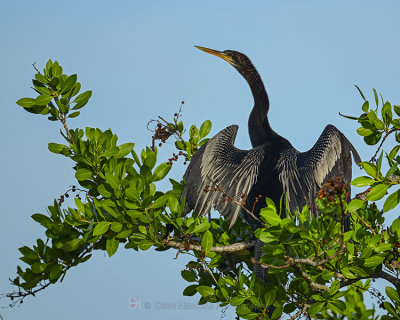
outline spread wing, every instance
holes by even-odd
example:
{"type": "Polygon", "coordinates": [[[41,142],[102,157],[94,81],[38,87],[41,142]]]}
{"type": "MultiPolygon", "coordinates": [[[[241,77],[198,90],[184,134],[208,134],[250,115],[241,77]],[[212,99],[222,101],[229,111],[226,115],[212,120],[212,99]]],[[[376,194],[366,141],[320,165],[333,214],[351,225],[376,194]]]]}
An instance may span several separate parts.
{"type": "Polygon", "coordinates": [[[184,175],[185,185],[181,198],[186,197],[185,214],[193,210],[202,215],[209,213],[212,208],[231,219],[231,226],[234,224],[240,211],[240,204],[245,200],[243,196],[248,195],[251,188],[256,182],[260,166],[264,158],[264,148],[258,147],[248,150],[241,150],[234,147],[234,143],[238,129],[238,125],[232,125],[221,131],[200,148],[194,155],[184,175]]]}
{"type": "Polygon", "coordinates": [[[352,174],[352,153],[354,161],[358,164],[361,160],[356,150],[347,138],[337,128],[332,125],[328,125],[324,130],[316,143],[309,151],[301,153],[294,149],[288,150],[281,155],[277,167],[280,171],[279,177],[289,201],[289,206],[291,211],[313,202],[316,192],[320,190],[321,186],[331,179],[340,176],[346,184],[350,185],[352,174]]]}

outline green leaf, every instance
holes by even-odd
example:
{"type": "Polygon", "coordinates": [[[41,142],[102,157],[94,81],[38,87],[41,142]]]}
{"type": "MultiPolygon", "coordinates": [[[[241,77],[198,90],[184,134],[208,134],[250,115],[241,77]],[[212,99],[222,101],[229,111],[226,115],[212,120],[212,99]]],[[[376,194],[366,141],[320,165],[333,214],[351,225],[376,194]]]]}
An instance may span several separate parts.
{"type": "Polygon", "coordinates": [[[196,226],[193,230],[193,233],[203,232],[208,229],[210,228],[210,223],[206,220],[204,221],[200,224],[196,226]]]}
{"type": "Polygon", "coordinates": [[[354,85],[357,89],[364,101],[367,101],[365,97],[360,88],[356,85],[354,85]]]}
{"type": "Polygon", "coordinates": [[[393,108],[395,112],[399,117],[400,115],[400,106],[394,105],[393,108]]]}
{"type": "Polygon", "coordinates": [[[60,247],[55,246],[59,249],[61,249],[67,252],[76,251],[79,246],[81,239],[79,238],[75,238],[61,243],[60,247]]]}
{"type": "Polygon", "coordinates": [[[395,309],[392,304],[386,301],[385,300],[384,305],[385,309],[392,315],[394,316],[394,319],[398,319],[399,317],[395,309]]]}
{"type": "Polygon", "coordinates": [[[156,167],[153,173],[153,179],[154,183],[156,181],[162,180],[168,173],[171,169],[173,167],[166,162],[165,162],[156,167]]]}
{"type": "Polygon", "coordinates": [[[116,235],[116,238],[125,238],[131,235],[132,231],[133,230],[125,230],[121,232],[116,235]]]}
{"type": "Polygon", "coordinates": [[[51,72],[50,72],[53,65],[52,61],[53,60],[49,59],[46,64],[46,68],[44,69],[46,69],[46,73],[50,75],[51,75],[51,72]]]}
{"type": "Polygon", "coordinates": [[[197,285],[191,285],[187,287],[186,287],[183,292],[183,295],[186,296],[192,296],[196,294],[197,292],[197,285]]]}
{"type": "Polygon", "coordinates": [[[192,271],[187,270],[183,270],[182,269],[181,274],[183,278],[184,279],[189,282],[193,282],[196,281],[196,276],[194,272],[192,271]]]}
{"type": "Polygon", "coordinates": [[[349,269],[350,268],[345,267],[344,269],[343,267],[341,271],[342,273],[346,278],[353,279],[357,278],[357,276],[350,272],[349,269]]]}
{"type": "Polygon", "coordinates": [[[169,194],[165,194],[155,200],[151,206],[153,208],[159,208],[165,205],[168,200],[170,196],[169,194]]]}
{"type": "Polygon", "coordinates": [[[256,313],[251,313],[251,309],[245,304],[242,304],[236,308],[236,311],[237,315],[238,315],[244,319],[254,319],[260,315],[256,313]]]}
{"type": "Polygon", "coordinates": [[[368,275],[369,274],[360,267],[354,266],[350,266],[349,269],[355,274],[361,277],[367,277],[368,275]]]}
{"type": "Polygon", "coordinates": [[[340,288],[340,281],[338,280],[333,280],[330,286],[329,292],[332,297],[334,295],[338,292],[340,288]]]}
{"type": "Polygon", "coordinates": [[[57,265],[51,269],[49,276],[49,280],[54,283],[54,282],[58,280],[61,275],[63,271],[63,269],[61,265],[57,265]]]}
{"type": "Polygon", "coordinates": [[[396,156],[399,149],[400,149],[400,145],[396,145],[390,152],[389,154],[389,158],[392,160],[393,160],[395,156],[396,156]]]}
{"type": "Polygon", "coordinates": [[[74,74],[70,76],[63,82],[62,88],[62,92],[63,94],[69,91],[75,84],[77,80],[77,76],[78,75],[74,74]]]}
{"type": "Polygon", "coordinates": [[[392,119],[392,115],[391,104],[389,102],[385,102],[382,108],[382,115],[385,125],[388,126],[390,125],[392,119]]]}
{"type": "Polygon", "coordinates": [[[35,104],[42,106],[44,106],[48,104],[53,98],[52,96],[46,95],[42,95],[38,96],[35,100],[35,104]]]}
{"type": "Polygon", "coordinates": [[[271,226],[276,226],[280,224],[281,220],[281,219],[277,213],[271,208],[268,207],[266,208],[261,209],[260,213],[261,219],[262,217],[264,221],[271,226]]]}
{"type": "Polygon", "coordinates": [[[83,168],[76,170],[75,177],[78,179],[76,180],[83,181],[89,179],[91,176],[92,178],[92,172],[90,170],[83,168]]]}
{"type": "Polygon", "coordinates": [[[357,129],[357,133],[361,136],[368,136],[374,133],[373,132],[373,131],[369,129],[362,127],[361,127],[357,129]]]}
{"type": "Polygon", "coordinates": [[[58,106],[60,112],[65,114],[66,113],[68,112],[67,102],[63,99],[61,100],[57,99],[56,101],[56,105],[58,106]]]}
{"type": "Polygon", "coordinates": [[[208,251],[209,252],[213,245],[213,237],[212,233],[208,230],[203,234],[202,241],[202,246],[207,255],[208,251]]]}
{"type": "Polygon", "coordinates": [[[376,132],[366,137],[364,137],[364,141],[369,145],[373,145],[377,144],[380,141],[382,134],[381,130],[376,132]]]}
{"type": "Polygon", "coordinates": [[[112,222],[111,226],[110,227],[111,230],[118,233],[119,232],[120,232],[122,228],[122,224],[118,222],[112,222]]]}
{"type": "Polygon", "coordinates": [[[397,237],[399,237],[400,239],[400,218],[399,220],[398,218],[394,220],[392,224],[392,231],[396,233],[397,237]]]}
{"type": "Polygon", "coordinates": [[[118,147],[119,151],[115,156],[115,158],[120,158],[124,157],[130,153],[133,149],[135,145],[134,143],[126,143],[119,146],[118,147]]]}
{"type": "Polygon", "coordinates": [[[199,137],[199,132],[198,128],[194,125],[193,124],[190,128],[189,133],[190,139],[194,142],[192,143],[197,143],[199,141],[200,135],[199,137]]]}
{"type": "Polygon", "coordinates": [[[265,305],[268,305],[266,306],[272,305],[276,298],[276,289],[272,287],[270,287],[269,290],[267,290],[264,296],[265,305]]]}
{"type": "Polygon", "coordinates": [[[362,176],[354,179],[351,183],[353,185],[357,187],[361,187],[368,186],[373,185],[371,184],[375,183],[375,179],[366,176],[362,176]]]}
{"type": "Polygon", "coordinates": [[[215,290],[213,288],[206,286],[199,286],[195,289],[204,297],[206,297],[211,296],[215,294],[215,290]]]}
{"type": "Polygon", "coordinates": [[[107,190],[104,184],[102,184],[97,187],[97,190],[100,194],[101,195],[106,198],[110,198],[112,195],[112,193],[107,190]]]}
{"type": "Polygon", "coordinates": [[[21,254],[30,259],[38,259],[38,255],[35,251],[30,248],[26,246],[24,246],[18,249],[21,253],[21,254]]]}
{"type": "Polygon", "coordinates": [[[150,150],[147,150],[145,159],[142,163],[150,169],[152,169],[153,168],[156,162],[156,156],[154,152],[149,149],[150,150]]]}
{"type": "Polygon", "coordinates": [[[109,184],[115,192],[116,191],[120,189],[120,182],[115,176],[108,172],[106,172],[105,175],[107,180],[109,184]]]}
{"type": "Polygon", "coordinates": [[[392,301],[396,303],[396,302],[400,302],[399,294],[398,293],[394,288],[387,286],[385,289],[387,295],[392,301]]]}
{"type": "Polygon", "coordinates": [[[206,120],[201,126],[199,131],[200,139],[203,138],[208,135],[211,130],[212,126],[212,125],[210,120],[206,120]]]}
{"type": "Polygon", "coordinates": [[[334,300],[330,302],[328,302],[327,307],[329,309],[330,309],[337,314],[339,314],[343,315],[343,311],[346,310],[346,305],[343,301],[339,300],[334,300]]]}
{"type": "Polygon", "coordinates": [[[387,251],[392,249],[393,245],[390,243],[383,243],[379,244],[376,248],[375,246],[374,250],[377,254],[378,253],[387,251]]]}
{"type": "MultiPolygon", "coordinates": [[[[370,247],[366,247],[362,249],[360,257],[361,259],[365,259],[371,256],[372,254],[372,248],[370,247]]],[[[350,268],[349,266],[350,270],[352,270],[351,267],[350,268]]]]}
{"type": "Polygon", "coordinates": [[[47,216],[42,214],[36,213],[38,214],[34,214],[31,216],[33,220],[34,220],[39,223],[44,227],[50,230],[55,223],[47,216]]]}
{"type": "Polygon", "coordinates": [[[362,106],[362,112],[363,110],[366,114],[368,112],[369,108],[369,102],[367,101],[366,100],[362,106]]]}
{"type": "Polygon", "coordinates": [[[53,77],[58,77],[62,75],[62,69],[59,65],[58,61],[54,61],[52,68],[52,73],[53,77]]]}
{"type": "Polygon", "coordinates": [[[384,213],[391,210],[397,206],[399,204],[400,200],[400,189],[396,191],[388,196],[383,206],[383,211],[384,213]]]}
{"type": "Polygon", "coordinates": [[[113,256],[116,252],[118,248],[119,244],[119,241],[117,239],[113,238],[109,239],[107,239],[106,244],[106,250],[109,256],[109,257],[113,256]]]}
{"type": "Polygon", "coordinates": [[[376,256],[372,256],[366,259],[365,258],[364,265],[365,267],[372,268],[377,266],[381,264],[384,260],[384,258],[380,256],[374,255],[376,256]]]}
{"type": "Polygon", "coordinates": [[[48,146],[49,151],[53,153],[59,154],[63,154],[67,156],[71,154],[71,153],[68,147],[64,145],[55,143],[49,143],[48,146]]]}
{"type": "Polygon", "coordinates": [[[317,313],[321,311],[322,310],[324,306],[324,302],[317,302],[315,303],[308,309],[308,313],[313,317],[315,317],[317,313]]]}
{"type": "Polygon", "coordinates": [[[47,83],[48,81],[46,77],[39,73],[35,74],[35,79],[43,84],[47,83]]]}
{"type": "Polygon", "coordinates": [[[375,119],[374,122],[375,127],[379,130],[383,130],[385,126],[385,123],[379,119],[375,119]]]}
{"type": "Polygon", "coordinates": [[[378,107],[379,105],[379,101],[377,93],[375,89],[373,88],[374,95],[375,99],[376,106],[378,107]]]}
{"type": "Polygon", "coordinates": [[[236,296],[234,297],[230,300],[230,304],[233,306],[238,306],[242,304],[246,301],[247,298],[242,296],[236,296]]]}
{"type": "Polygon", "coordinates": [[[106,221],[100,221],[95,227],[93,231],[93,234],[94,236],[101,235],[107,232],[110,226],[110,223],[106,221]]]}
{"type": "Polygon", "coordinates": [[[92,91],[87,91],[77,96],[73,102],[77,104],[72,108],[72,110],[76,110],[81,108],[86,105],[92,94],[92,91]]]}
{"type": "Polygon", "coordinates": [[[342,114],[339,112],[339,115],[345,118],[347,118],[353,120],[358,120],[359,118],[351,116],[347,116],[342,114]]]}
{"type": "Polygon", "coordinates": [[[77,198],[74,199],[74,200],[78,210],[83,214],[85,214],[85,207],[81,200],[77,198]]]}
{"type": "Polygon", "coordinates": [[[80,111],[75,111],[77,112],[74,112],[68,115],[68,118],[74,118],[80,115],[80,111]]]}
{"type": "Polygon", "coordinates": [[[23,99],[19,99],[16,103],[21,106],[25,108],[27,108],[31,107],[36,104],[35,99],[31,98],[21,98],[23,99]]]}
{"type": "Polygon", "coordinates": [[[179,207],[179,203],[177,199],[174,197],[169,197],[168,203],[168,207],[169,207],[172,213],[174,213],[178,212],[179,207]]]}
{"type": "Polygon", "coordinates": [[[144,251],[149,249],[153,244],[152,242],[146,239],[144,239],[140,241],[138,245],[139,248],[144,251]]]}
{"type": "Polygon", "coordinates": [[[364,202],[362,200],[358,199],[354,199],[346,206],[346,210],[350,212],[353,212],[357,210],[363,206],[364,204],[364,202]]]}
{"type": "Polygon", "coordinates": [[[379,184],[375,186],[374,186],[367,196],[367,200],[372,201],[376,201],[382,198],[386,195],[389,185],[385,184],[379,184]]]}
{"type": "Polygon", "coordinates": [[[33,273],[42,273],[45,269],[47,265],[47,264],[42,263],[38,262],[31,265],[33,266],[31,268],[33,273]]]}
{"type": "Polygon", "coordinates": [[[366,172],[369,175],[375,178],[377,177],[377,169],[375,165],[369,162],[361,162],[360,164],[366,172]]]}

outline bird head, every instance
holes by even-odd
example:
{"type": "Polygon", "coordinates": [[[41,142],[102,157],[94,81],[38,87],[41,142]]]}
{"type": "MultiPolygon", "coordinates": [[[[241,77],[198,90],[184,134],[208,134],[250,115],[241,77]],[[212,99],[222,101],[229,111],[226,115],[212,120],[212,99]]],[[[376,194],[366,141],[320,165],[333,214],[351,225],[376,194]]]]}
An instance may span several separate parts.
{"type": "Polygon", "coordinates": [[[245,78],[255,71],[255,68],[249,58],[244,54],[240,52],[231,50],[219,51],[199,46],[194,46],[203,51],[211,54],[221,58],[225,60],[241,73],[245,78]]]}

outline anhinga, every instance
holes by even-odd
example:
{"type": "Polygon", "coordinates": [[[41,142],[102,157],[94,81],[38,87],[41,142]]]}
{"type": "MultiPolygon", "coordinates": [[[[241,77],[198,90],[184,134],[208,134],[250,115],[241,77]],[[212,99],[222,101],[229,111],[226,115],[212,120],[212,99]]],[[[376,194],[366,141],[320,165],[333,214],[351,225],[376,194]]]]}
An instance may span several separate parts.
{"type": "MultiPolygon", "coordinates": [[[[234,147],[238,126],[232,125],[224,129],[212,138],[195,153],[184,175],[185,183],[182,196],[186,198],[185,214],[193,210],[204,216],[213,208],[231,220],[231,227],[235,222],[241,209],[239,204],[243,202],[243,196],[247,199],[245,207],[257,216],[261,208],[266,206],[265,201],[259,201],[254,204],[254,198],[261,196],[262,200],[269,196],[278,205],[283,193],[288,198],[289,210],[293,211],[313,202],[322,185],[334,177],[341,176],[346,184],[350,184],[352,173],[352,153],[356,164],[361,161],[356,150],[342,132],[332,125],[327,125],[318,140],[311,149],[305,152],[300,152],[293,147],[289,141],[272,130],[268,120],[269,100],[262,79],[248,57],[242,53],[230,50],[218,51],[196,46],[198,49],[217,56],[228,62],[245,78],[249,85],[254,99],[254,106],[250,114],[248,125],[250,138],[253,148],[249,150],[241,150],[234,147]],[[205,192],[209,186],[218,186],[223,192],[213,191],[205,192]],[[224,201],[228,197],[236,201],[224,201]]],[[[256,229],[260,225],[251,216],[244,214],[245,219],[256,229]]],[[[260,259],[261,251],[260,242],[256,248],[256,259],[260,259]]]]}

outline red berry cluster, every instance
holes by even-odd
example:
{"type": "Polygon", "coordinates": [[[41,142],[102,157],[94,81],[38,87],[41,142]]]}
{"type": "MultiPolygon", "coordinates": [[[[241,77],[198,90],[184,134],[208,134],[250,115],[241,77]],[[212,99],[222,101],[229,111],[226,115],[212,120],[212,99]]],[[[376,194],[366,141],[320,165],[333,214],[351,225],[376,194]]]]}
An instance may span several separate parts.
{"type": "Polygon", "coordinates": [[[74,185],[69,189],[57,199],[58,203],[59,206],[61,207],[65,200],[65,198],[69,198],[70,194],[69,194],[70,192],[75,193],[75,197],[81,200],[80,192],[84,192],[88,194],[87,191],[79,189],[75,186],[74,185]]]}
{"type": "MultiPolygon", "coordinates": [[[[169,157],[167,164],[172,165],[173,163],[173,161],[178,161],[179,157],[180,156],[184,156],[184,154],[181,150],[178,154],[173,153],[173,155],[170,159],[169,157]]],[[[186,163],[188,162],[184,161],[184,165],[188,164],[186,163]]]]}
{"type": "Polygon", "coordinates": [[[329,202],[331,202],[335,201],[335,197],[338,196],[340,197],[343,193],[344,192],[346,192],[346,198],[350,197],[350,193],[348,184],[346,184],[342,178],[343,177],[335,177],[323,185],[319,191],[318,194],[319,199],[327,198],[329,202]]]}
{"type": "Polygon", "coordinates": [[[197,263],[191,262],[187,264],[185,269],[189,270],[190,271],[194,270],[201,271],[205,271],[202,265],[200,264],[202,263],[197,263]]]}

